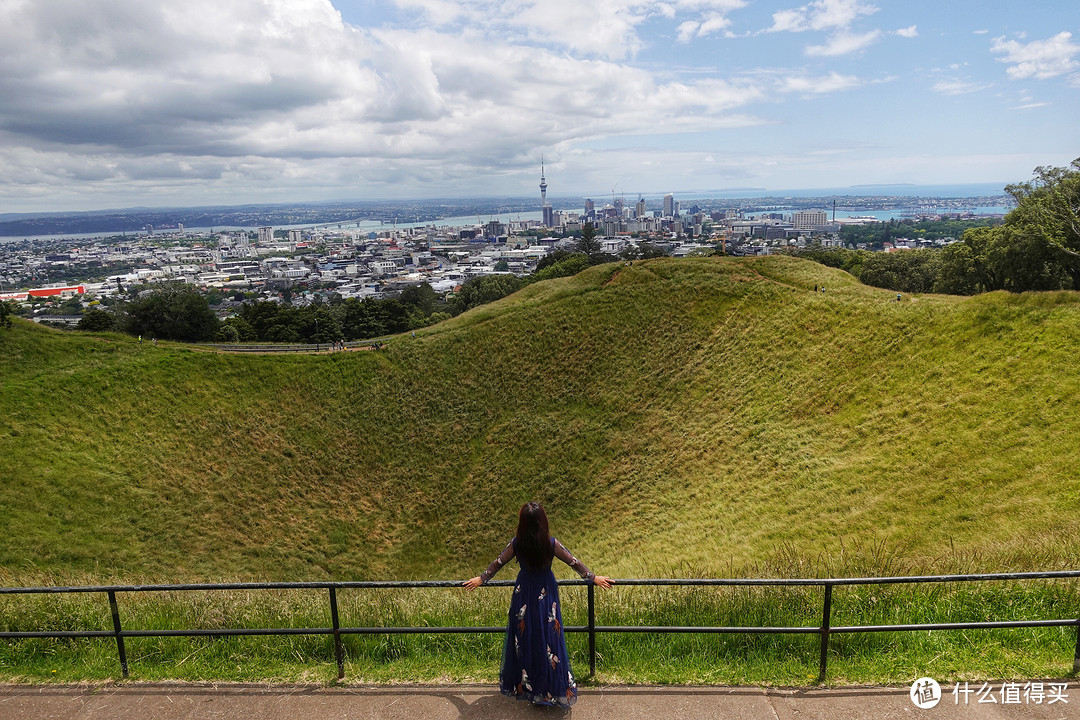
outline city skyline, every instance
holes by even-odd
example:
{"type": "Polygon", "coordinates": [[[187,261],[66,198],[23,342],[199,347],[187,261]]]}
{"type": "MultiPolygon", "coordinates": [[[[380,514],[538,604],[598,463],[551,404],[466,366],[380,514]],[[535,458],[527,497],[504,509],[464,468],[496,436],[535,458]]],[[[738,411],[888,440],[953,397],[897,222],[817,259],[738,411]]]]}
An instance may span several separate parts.
{"type": "Polygon", "coordinates": [[[433,197],[535,196],[538,165],[558,179],[556,195],[627,196],[748,188],[772,191],[870,185],[1004,183],[1027,180],[1036,165],[1065,165],[1080,154],[1080,45],[1074,37],[1080,26],[1070,3],[904,2],[898,6],[866,1],[612,0],[587,4],[561,0],[238,0],[224,5],[203,0],[103,0],[92,7],[58,0],[0,6],[0,34],[6,46],[0,78],[0,214],[117,208],[433,197]]]}

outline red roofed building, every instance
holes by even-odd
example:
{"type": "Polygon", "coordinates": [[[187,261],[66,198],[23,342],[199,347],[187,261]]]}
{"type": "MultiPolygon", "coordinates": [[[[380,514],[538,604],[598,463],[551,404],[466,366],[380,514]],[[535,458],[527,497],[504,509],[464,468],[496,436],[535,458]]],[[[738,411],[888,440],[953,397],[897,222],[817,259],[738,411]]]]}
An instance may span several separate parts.
{"type": "Polygon", "coordinates": [[[85,294],[85,289],[82,284],[77,286],[55,287],[32,289],[27,292],[30,297],[69,297],[78,294],[85,294]]]}

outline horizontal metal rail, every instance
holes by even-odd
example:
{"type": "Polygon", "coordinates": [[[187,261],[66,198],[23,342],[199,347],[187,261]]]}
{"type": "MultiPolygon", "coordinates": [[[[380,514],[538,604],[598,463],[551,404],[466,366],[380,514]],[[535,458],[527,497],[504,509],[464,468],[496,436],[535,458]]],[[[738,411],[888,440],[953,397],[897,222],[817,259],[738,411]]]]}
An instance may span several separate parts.
{"type": "MultiPolygon", "coordinates": [[[[344,676],[343,635],[448,634],[493,634],[506,632],[506,626],[340,627],[336,591],[343,589],[385,590],[434,588],[461,589],[462,582],[453,580],[416,580],[412,581],[347,581],[222,583],[18,587],[0,587],[0,595],[103,593],[108,596],[114,630],[52,631],[0,631],[0,638],[11,639],[43,638],[115,638],[124,678],[129,676],[124,638],[159,637],[200,637],[333,635],[339,678],[344,676]],[[303,628],[259,628],[123,630],[116,597],[120,593],[155,593],[230,590],[328,590],[333,627],[303,628]]],[[[774,578],[622,579],[612,581],[619,586],[749,587],[821,587],[824,592],[821,624],[813,626],[702,626],[600,625],[595,622],[595,586],[584,580],[558,580],[561,586],[587,586],[587,625],[563,627],[566,632],[588,634],[590,673],[595,673],[596,633],[807,634],[820,635],[819,681],[824,681],[827,668],[829,635],[837,633],[858,633],[1053,627],[1077,627],[1074,672],[1080,672],[1080,618],[839,626],[831,626],[831,602],[833,587],[896,584],[958,583],[1080,578],[1079,571],[1063,571],[848,578],[774,578]]],[[[493,587],[511,587],[515,581],[504,580],[485,583],[493,587]]]]}

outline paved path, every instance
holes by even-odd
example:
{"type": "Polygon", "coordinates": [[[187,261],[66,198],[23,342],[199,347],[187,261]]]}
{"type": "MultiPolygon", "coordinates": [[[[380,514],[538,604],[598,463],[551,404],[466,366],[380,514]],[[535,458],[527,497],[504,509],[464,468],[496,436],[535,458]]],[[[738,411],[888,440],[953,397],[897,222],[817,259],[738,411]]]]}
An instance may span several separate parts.
{"type": "Polygon", "coordinates": [[[792,689],[743,687],[616,686],[583,688],[578,702],[569,714],[553,708],[537,708],[503,697],[491,685],[399,686],[337,686],[156,683],[137,683],[76,686],[35,686],[0,684],[0,717],[4,720],[114,720],[203,719],[254,720],[437,720],[462,718],[472,720],[544,720],[608,718],[662,720],[748,719],[779,720],[850,720],[902,718],[944,720],[1003,720],[1080,718],[1080,686],[1073,680],[1066,690],[1068,703],[977,704],[975,694],[967,706],[955,704],[949,686],[937,708],[919,709],[910,701],[908,688],[865,687],[792,689]]]}

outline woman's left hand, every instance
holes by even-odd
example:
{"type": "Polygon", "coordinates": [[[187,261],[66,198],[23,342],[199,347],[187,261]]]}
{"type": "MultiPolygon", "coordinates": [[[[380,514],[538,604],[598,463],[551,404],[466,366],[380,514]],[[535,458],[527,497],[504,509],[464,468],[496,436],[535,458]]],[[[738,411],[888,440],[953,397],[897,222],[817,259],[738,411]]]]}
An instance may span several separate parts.
{"type": "Polygon", "coordinates": [[[605,576],[595,575],[593,579],[593,584],[598,586],[605,590],[611,588],[613,584],[610,578],[605,576]]]}

